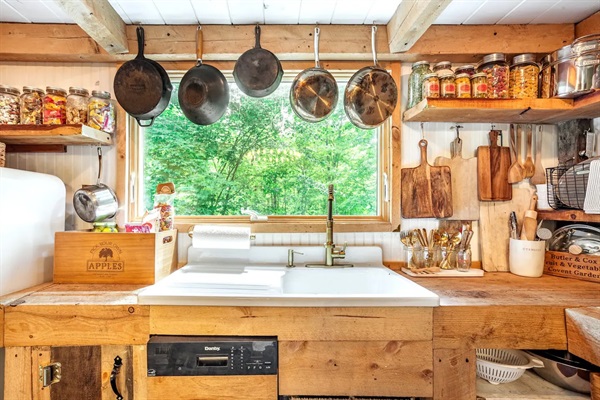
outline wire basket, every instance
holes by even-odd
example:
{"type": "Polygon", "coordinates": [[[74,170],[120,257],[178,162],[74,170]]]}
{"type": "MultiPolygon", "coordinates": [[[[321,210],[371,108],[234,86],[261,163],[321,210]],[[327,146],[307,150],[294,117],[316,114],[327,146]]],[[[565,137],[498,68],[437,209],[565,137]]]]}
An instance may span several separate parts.
{"type": "Polygon", "coordinates": [[[476,371],[478,376],[488,381],[492,384],[508,383],[517,380],[524,374],[527,369],[534,367],[543,367],[543,362],[538,359],[528,355],[524,352],[519,350],[505,349],[476,349],[476,371]]]}
{"type": "Polygon", "coordinates": [[[548,202],[551,208],[556,210],[561,209],[583,209],[589,174],[591,159],[572,165],[560,165],[556,167],[546,169],[547,191],[548,202]]]}

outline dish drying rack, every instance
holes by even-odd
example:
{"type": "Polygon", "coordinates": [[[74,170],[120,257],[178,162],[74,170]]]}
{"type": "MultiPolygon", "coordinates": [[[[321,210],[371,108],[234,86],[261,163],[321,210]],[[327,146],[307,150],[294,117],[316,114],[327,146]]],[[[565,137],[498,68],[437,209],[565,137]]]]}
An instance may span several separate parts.
{"type": "Polygon", "coordinates": [[[588,183],[588,178],[590,167],[590,163],[580,163],[578,164],[570,163],[546,169],[547,194],[548,202],[551,208],[555,210],[568,209],[579,209],[583,211],[588,183]]]}

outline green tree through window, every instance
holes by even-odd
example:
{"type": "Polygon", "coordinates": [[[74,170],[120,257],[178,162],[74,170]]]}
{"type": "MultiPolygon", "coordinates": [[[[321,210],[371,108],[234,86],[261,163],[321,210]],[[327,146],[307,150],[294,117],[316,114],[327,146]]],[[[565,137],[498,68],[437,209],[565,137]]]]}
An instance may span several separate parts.
{"type": "Polygon", "coordinates": [[[328,184],[335,184],[336,203],[335,212],[340,215],[377,216],[378,130],[362,130],[351,124],[343,111],[343,88],[340,84],[340,100],[336,109],[330,117],[320,123],[308,123],[296,116],[289,103],[290,82],[283,82],[276,92],[266,98],[255,99],[242,94],[234,83],[230,83],[231,100],[227,111],[221,120],[211,126],[199,126],[192,123],[183,115],[177,100],[178,83],[174,83],[174,91],[168,108],[157,118],[152,126],[143,130],[143,147],[144,203],[146,208],[152,208],[153,194],[157,183],[173,181],[177,191],[175,206],[178,215],[240,215],[241,208],[250,208],[264,215],[324,215],[328,184]]]}

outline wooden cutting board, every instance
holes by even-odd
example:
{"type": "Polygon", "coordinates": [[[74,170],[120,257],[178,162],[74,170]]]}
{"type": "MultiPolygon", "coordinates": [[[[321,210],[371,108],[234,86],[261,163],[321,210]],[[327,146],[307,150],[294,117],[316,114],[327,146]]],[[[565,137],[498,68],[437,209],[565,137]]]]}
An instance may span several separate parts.
{"type": "Polygon", "coordinates": [[[451,216],[453,212],[452,205],[452,188],[450,167],[444,166],[431,166],[427,161],[427,141],[423,139],[419,141],[420,155],[420,165],[414,168],[403,168],[401,171],[401,213],[403,218],[447,218],[451,216]]]}
{"type": "Polygon", "coordinates": [[[477,151],[477,171],[478,193],[479,200],[484,201],[504,201],[512,199],[512,186],[508,182],[508,173],[511,164],[510,155],[510,149],[507,147],[502,147],[498,146],[498,137],[501,131],[497,130],[491,130],[489,134],[490,142],[490,146],[480,146],[477,151]]]}
{"type": "Polygon", "coordinates": [[[453,141],[453,151],[452,158],[442,157],[437,157],[433,164],[437,166],[449,166],[451,173],[452,199],[452,207],[453,211],[452,216],[447,219],[454,220],[478,220],[480,212],[477,186],[473,184],[477,178],[477,158],[464,159],[462,156],[462,140],[458,138],[453,141]]]}
{"type": "Polygon", "coordinates": [[[480,218],[479,223],[481,256],[482,268],[486,271],[509,271],[509,241],[510,237],[509,218],[511,211],[515,211],[517,216],[518,223],[520,232],[524,213],[529,207],[531,198],[535,190],[522,184],[522,187],[513,187],[513,195],[511,201],[493,202],[480,202],[480,218]]]}

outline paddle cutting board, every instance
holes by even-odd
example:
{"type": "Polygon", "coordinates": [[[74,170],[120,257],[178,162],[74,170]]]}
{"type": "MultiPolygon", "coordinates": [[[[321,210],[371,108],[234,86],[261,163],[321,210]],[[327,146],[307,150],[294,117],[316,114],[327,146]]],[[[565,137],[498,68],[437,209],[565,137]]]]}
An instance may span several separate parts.
{"type": "Polygon", "coordinates": [[[434,162],[434,166],[449,166],[451,173],[452,199],[452,207],[453,211],[452,216],[447,219],[454,220],[479,220],[479,205],[477,185],[473,184],[477,178],[477,158],[464,159],[462,156],[462,140],[458,138],[453,143],[453,153],[452,158],[442,157],[437,157],[434,162]]]}
{"type": "Polygon", "coordinates": [[[510,237],[509,218],[511,211],[515,211],[517,216],[519,231],[520,233],[524,213],[529,207],[531,198],[535,191],[532,187],[522,183],[520,187],[514,186],[512,199],[510,201],[494,202],[480,202],[480,218],[479,222],[480,238],[481,259],[483,271],[509,271],[509,241],[510,237]]]}
{"type": "Polygon", "coordinates": [[[423,139],[419,141],[420,155],[420,165],[414,168],[402,168],[401,173],[401,214],[403,218],[447,218],[451,216],[453,212],[452,203],[452,185],[450,168],[446,166],[431,166],[427,161],[427,141],[423,139]]]}
{"type": "Polygon", "coordinates": [[[501,131],[497,130],[491,130],[489,134],[490,142],[490,146],[479,146],[477,152],[477,171],[478,193],[479,200],[484,201],[504,201],[512,199],[512,186],[508,182],[508,173],[511,164],[510,155],[510,149],[507,147],[502,147],[498,146],[498,137],[501,131]]]}

